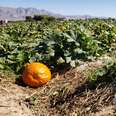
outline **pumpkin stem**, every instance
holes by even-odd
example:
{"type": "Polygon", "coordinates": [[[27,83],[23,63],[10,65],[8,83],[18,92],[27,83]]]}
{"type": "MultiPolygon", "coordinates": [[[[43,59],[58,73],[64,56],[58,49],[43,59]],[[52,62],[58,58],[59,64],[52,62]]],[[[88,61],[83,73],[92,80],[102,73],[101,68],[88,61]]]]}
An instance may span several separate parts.
{"type": "Polygon", "coordinates": [[[23,66],[26,67],[30,64],[28,63],[27,63],[23,66]]]}

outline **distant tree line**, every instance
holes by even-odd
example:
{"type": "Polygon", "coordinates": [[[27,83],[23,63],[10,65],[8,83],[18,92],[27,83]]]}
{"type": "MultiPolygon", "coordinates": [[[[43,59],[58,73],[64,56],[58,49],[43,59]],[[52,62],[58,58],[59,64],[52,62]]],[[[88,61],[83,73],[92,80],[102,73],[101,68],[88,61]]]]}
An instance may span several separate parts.
{"type": "Polygon", "coordinates": [[[26,16],[25,20],[28,21],[53,21],[60,20],[61,21],[65,19],[63,18],[57,18],[53,16],[45,15],[34,15],[33,17],[31,16],[26,16]]]}

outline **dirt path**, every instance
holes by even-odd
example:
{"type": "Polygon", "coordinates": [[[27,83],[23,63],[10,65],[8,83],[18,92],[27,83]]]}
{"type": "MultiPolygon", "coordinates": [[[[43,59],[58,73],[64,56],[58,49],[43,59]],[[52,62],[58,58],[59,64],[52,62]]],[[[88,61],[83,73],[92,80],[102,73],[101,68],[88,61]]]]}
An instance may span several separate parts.
{"type": "Polygon", "coordinates": [[[2,81],[0,83],[0,116],[33,116],[33,115],[31,111],[23,102],[24,99],[28,96],[29,96],[29,92],[26,92],[24,88],[12,83],[2,79],[2,81]]]}

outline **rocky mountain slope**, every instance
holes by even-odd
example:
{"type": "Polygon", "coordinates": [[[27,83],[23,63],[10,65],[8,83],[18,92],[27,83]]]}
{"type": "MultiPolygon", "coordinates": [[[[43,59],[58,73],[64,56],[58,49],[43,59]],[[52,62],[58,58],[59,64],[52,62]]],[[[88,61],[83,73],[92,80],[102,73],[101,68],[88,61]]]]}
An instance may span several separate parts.
{"type": "Polygon", "coordinates": [[[57,14],[50,12],[46,10],[42,10],[34,8],[24,8],[20,7],[18,8],[4,7],[0,7],[0,20],[5,20],[3,19],[12,20],[24,20],[26,16],[32,16],[36,14],[41,15],[41,14],[54,16],[57,17],[61,17],[62,15],[57,14]]]}

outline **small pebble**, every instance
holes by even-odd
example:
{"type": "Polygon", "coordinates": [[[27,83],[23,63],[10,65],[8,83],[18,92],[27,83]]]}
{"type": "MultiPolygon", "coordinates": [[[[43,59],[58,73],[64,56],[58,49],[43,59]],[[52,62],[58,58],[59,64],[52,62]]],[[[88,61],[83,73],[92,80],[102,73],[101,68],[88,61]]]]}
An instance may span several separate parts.
{"type": "Polygon", "coordinates": [[[115,113],[116,113],[116,109],[112,109],[112,112],[115,113]]]}
{"type": "Polygon", "coordinates": [[[116,95],[115,95],[112,101],[113,105],[116,105],[116,95]]]}

